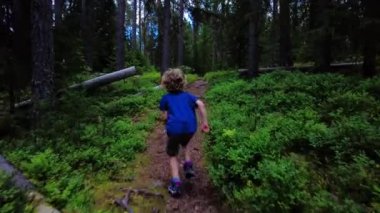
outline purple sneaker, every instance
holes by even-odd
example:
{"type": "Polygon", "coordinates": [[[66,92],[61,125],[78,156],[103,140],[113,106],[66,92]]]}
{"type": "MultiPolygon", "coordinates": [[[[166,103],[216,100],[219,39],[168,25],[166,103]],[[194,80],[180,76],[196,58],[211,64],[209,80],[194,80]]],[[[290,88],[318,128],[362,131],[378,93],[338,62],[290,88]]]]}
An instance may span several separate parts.
{"type": "Polygon", "coordinates": [[[193,163],[190,161],[186,161],[184,164],[183,168],[184,170],[185,176],[188,180],[189,179],[195,176],[195,173],[193,169],[193,163]]]}
{"type": "Polygon", "coordinates": [[[181,183],[179,179],[175,178],[174,177],[171,181],[169,187],[168,185],[168,190],[169,194],[173,197],[179,197],[181,193],[181,183]]]}

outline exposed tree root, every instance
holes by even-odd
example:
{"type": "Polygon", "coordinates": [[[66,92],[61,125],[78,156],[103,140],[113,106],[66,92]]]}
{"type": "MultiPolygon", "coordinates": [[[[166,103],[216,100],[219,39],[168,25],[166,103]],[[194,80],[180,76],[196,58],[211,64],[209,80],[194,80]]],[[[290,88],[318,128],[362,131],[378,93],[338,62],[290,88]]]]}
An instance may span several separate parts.
{"type": "MultiPolygon", "coordinates": [[[[132,189],[130,188],[126,189],[120,189],[126,192],[123,198],[117,199],[114,202],[115,204],[119,206],[125,210],[130,213],[133,213],[133,210],[129,204],[129,203],[131,200],[133,195],[140,195],[146,197],[157,197],[163,199],[164,199],[164,197],[161,193],[151,192],[145,189],[132,189]]],[[[158,213],[160,209],[154,208],[152,210],[153,213],[158,213]]]]}

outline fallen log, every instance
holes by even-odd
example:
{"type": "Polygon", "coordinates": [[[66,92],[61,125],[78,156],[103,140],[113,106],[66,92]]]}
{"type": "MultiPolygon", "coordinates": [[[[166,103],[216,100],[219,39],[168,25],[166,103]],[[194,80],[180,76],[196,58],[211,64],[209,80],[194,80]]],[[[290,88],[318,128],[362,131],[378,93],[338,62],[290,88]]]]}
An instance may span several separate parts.
{"type": "Polygon", "coordinates": [[[128,68],[117,71],[100,76],[83,82],[78,84],[75,84],[69,87],[69,89],[83,89],[87,90],[95,88],[106,85],[115,81],[121,80],[134,75],[136,74],[136,69],[134,66],[128,68]]]}
{"type": "MultiPolygon", "coordinates": [[[[286,66],[272,67],[263,67],[259,68],[259,72],[262,73],[269,72],[277,70],[293,70],[308,71],[312,71],[315,67],[311,65],[306,65],[302,66],[292,66],[284,67],[286,66]]],[[[353,62],[351,63],[335,63],[330,65],[330,68],[333,70],[339,70],[346,69],[354,67],[359,67],[363,65],[363,62],[353,62]]],[[[238,72],[242,74],[248,71],[248,69],[244,68],[242,69],[238,69],[238,72]]]]}
{"type": "Polygon", "coordinates": [[[14,166],[9,163],[4,157],[0,155],[0,169],[8,175],[11,176],[11,180],[14,182],[15,186],[23,190],[33,190],[34,188],[34,187],[30,181],[25,178],[25,176],[23,176],[21,172],[14,168],[14,166]]]}
{"type": "MultiPolygon", "coordinates": [[[[133,67],[126,68],[121,70],[110,73],[93,78],[80,83],[69,86],[68,89],[72,89],[76,90],[81,89],[88,90],[100,87],[111,83],[120,80],[127,78],[136,74],[136,69],[133,65],[133,67]]],[[[32,101],[33,100],[29,99],[15,104],[15,108],[20,108],[27,107],[31,105],[32,105],[32,101]]],[[[58,94],[58,95],[62,93],[62,89],[58,94]]]]}
{"type": "Polygon", "coordinates": [[[37,212],[39,212],[60,213],[58,210],[51,206],[46,202],[44,197],[38,192],[35,189],[35,188],[31,182],[19,171],[2,156],[0,154],[0,168],[3,172],[11,177],[11,180],[17,188],[19,188],[24,191],[27,192],[27,196],[29,201],[34,204],[36,211],[37,212]]]}

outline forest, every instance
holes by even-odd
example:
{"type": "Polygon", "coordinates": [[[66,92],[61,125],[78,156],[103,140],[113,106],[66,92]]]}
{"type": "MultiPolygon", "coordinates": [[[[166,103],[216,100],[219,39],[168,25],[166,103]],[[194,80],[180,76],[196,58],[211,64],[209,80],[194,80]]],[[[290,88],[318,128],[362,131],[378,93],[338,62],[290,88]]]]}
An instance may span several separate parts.
{"type": "Polygon", "coordinates": [[[376,0],[92,0],[0,0],[0,213],[29,212],[274,212],[380,212],[380,2],[376,0]],[[186,89],[206,103],[211,131],[207,134],[198,131],[191,142],[191,152],[194,157],[196,177],[183,185],[184,193],[180,198],[172,198],[167,193],[166,184],[169,180],[169,162],[165,152],[166,135],[158,107],[161,98],[166,92],[161,86],[161,76],[170,68],[180,68],[186,75],[187,82],[186,89]]]}

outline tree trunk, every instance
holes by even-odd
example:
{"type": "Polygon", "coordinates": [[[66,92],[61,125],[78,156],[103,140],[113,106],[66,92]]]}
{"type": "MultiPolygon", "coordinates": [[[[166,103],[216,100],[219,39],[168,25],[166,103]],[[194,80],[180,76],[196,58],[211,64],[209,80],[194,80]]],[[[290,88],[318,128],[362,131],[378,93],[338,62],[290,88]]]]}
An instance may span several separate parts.
{"type": "Polygon", "coordinates": [[[311,27],[313,34],[312,36],[315,67],[317,71],[326,71],[330,68],[331,58],[331,37],[330,26],[329,21],[330,23],[329,8],[329,0],[311,0],[310,7],[310,21],[311,27]]]}
{"type": "Polygon", "coordinates": [[[278,18],[278,0],[272,0],[273,5],[272,6],[272,16],[274,21],[276,22],[278,18]]]}
{"type": "Polygon", "coordinates": [[[12,176],[12,181],[14,182],[15,186],[23,190],[31,190],[35,189],[35,188],[31,182],[23,176],[23,174],[11,165],[4,157],[0,155],[0,170],[4,172],[6,174],[12,176]]]}
{"type": "MultiPolygon", "coordinates": [[[[199,56],[198,47],[198,36],[199,32],[200,20],[199,22],[200,17],[196,17],[198,18],[194,18],[193,23],[193,56],[192,58],[193,68],[197,74],[198,73],[200,72],[199,56]]],[[[200,0],[194,0],[194,5],[195,9],[200,9],[200,0]]]]}
{"type": "Polygon", "coordinates": [[[69,87],[71,89],[79,89],[79,88],[87,90],[92,89],[109,84],[110,83],[132,76],[136,74],[136,68],[134,67],[131,67],[110,73],[91,79],[90,79],[78,84],[75,84],[69,87]]]}
{"type": "Polygon", "coordinates": [[[117,7],[116,28],[116,56],[116,69],[119,70],[123,68],[124,68],[125,64],[125,26],[124,28],[125,22],[125,15],[126,5],[125,0],[117,0],[117,7]]]}
{"type": "Polygon", "coordinates": [[[64,1],[65,0],[55,0],[54,7],[54,22],[56,27],[60,25],[62,20],[62,12],[64,1]]]}
{"type": "Polygon", "coordinates": [[[193,62],[193,67],[196,73],[199,73],[200,71],[199,59],[198,44],[199,25],[200,24],[196,22],[198,21],[194,21],[193,26],[193,59],[192,64],[193,62]]]}
{"type": "Polygon", "coordinates": [[[139,50],[142,51],[142,39],[143,41],[142,36],[142,1],[144,0],[139,0],[139,50]]]}
{"type": "Polygon", "coordinates": [[[6,62],[5,66],[6,70],[5,76],[6,74],[6,79],[8,82],[8,86],[9,104],[9,111],[12,115],[14,113],[15,109],[14,105],[15,103],[15,81],[13,69],[14,66],[12,66],[9,57],[6,58],[6,62]]]}
{"type": "Polygon", "coordinates": [[[137,48],[137,41],[136,37],[137,33],[136,34],[137,30],[137,0],[133,0],[133,15],[132,22],[133,20],[132,27],[132,47],[135,51],[137,48]]]}
{"type": "Polygon", "coordinates": [[[142,53],[149,58],[148,52],[147,49],[148,44],[147,43],[147,17],[148,19],[147,11],[145,7],[145,5],[144,4],[143,11],[143,17],[141,25],[142,25],[142,44],[143,42],[142,49],[142,53]]]}
{"type": "Polygon", "coordinates": [[[285,66],[291,66],[293,65],[291,53],[291,49],[290,28],[290,15],[289,0],[280,0],[280,19],[279,17],[280,25],[280,61],[280,65],[285,66]]]}
{"type": "MultiPolygon", "coordinates": [[[[11,28],[13,24],[11,20],[11,14],[14,11],[9,8],[15,8],[15,2],[9,2],[5,2],[0,5],[3,8],[0,8],[0,19],[3,21],[0,21],[0,35],[3,37],[0,41],[0,58],[3,60],[0,60],[0,90],[5,89],[5,86],[8,82],[8,87],[7,89],[9,97],[9,102],[12,102],[14,98],[14,94],[13,90],[14,84],[12,60],[14,55],[14,51],[12,47],[15,42],[12,43],[11,28]]],[[[4,98],[0,94],[0,135],[8,131],[9,127],[9,122],[5,119],[8,115],[6,104],[4,98]]],[[[11,104],[8,111],[12,112],[13,108],[11,104]]]]}
{"type": "MultiPolygon", "coordinates": [[[[220,46],[218,46],[218,41],[220,40],[220,36],[222,36],[217,32],[219,32],[220,26],[222,22],[222,21],[214,19],[212,19],[211,22],[212,29],[212,33],[214,34],[212,42],[212,63],[211,70],[215,70],[217,69],[218,55],[218,49],[222,49],[223,48],[220,44],[220,46]]],[[[213,6],[212,11],[216,13],[218,13],[219,12],[221,15],[221,20],[224,15],[221,10],[220,12],[218,10],[218,8],[220,4],[217,2],[218,3],[214,3],[213,6]]]]}
{"type": "Polygon", "coordinates": [[[364,76],[369,77],[371,77],[375,75],[376,73],[376,39],[373,34],[367,33],[364,36],[366,37],[363,42],[364,42],[363,53],[363,62],[364,60],[363,67],[363,72],[364,76]]]}
{"type": "Polygon", "coordinates": [[[43,112],[42,104],[40,104],[41,100],[46,100],[48,106],[52,104],[53,99],[54,79],[54,56],[53,45],[52,22],[52,2],[49,0],[32,0],[31,11],[32,19],[31,41],[32,39],[32,100],[34,104],[33,111],[33,119],[36,125],[38,125],[38,121],[43,112]]]}
{"type": "Polygon", "coordinates": [[[91,1],[89,2],[86,0],[81,0],[81,31],[81,36],[83,41],[84,51],[84,57],[86,65],[92,69],[94,69],[94,43],[95,37],[94,39],[93,25],[92,21],[94,21],[92,17],[91,17],[93,13],[92,9],[93,5],[92,5],[91,1]]]}
{"type": "Polygon", "coordinates": [[[178,30],[178,61],[177,65],[179,66],[183,65],[184,55],[184,49],[183,26],[184,20],[183,22],[184,12],[184,0],[180,0],[179,4],[179,13],[178,30]]]}
{"type": "Polygon", "coordinates": [[[380,10],[378,6],[378,0],[365,0],[364,3],[364,30],[363,34],[364,38],[363,51],[363,72],[364,76],[369,77],[373,77],[376,73],[376,55],[378,42],[378,38],[380,35],[379,30],[379,26],[376,22],[379,17],[380,10]]]}
{"type": "Polygon", "coordinates": [[[292,15],[292,26],[293,32],[296,32],[297,30],[297,28],[299,24],[299,13],[298,15],[299,11],[298,8],[299,0],[293,0],[292,15]]]}
{"type": "Polygon", "coordinates": [[[163,33],[162,52],[162,56],[161,71],[162,75],[169,67],[170,57],[170,45],[169,41],[170,21],[170,0],[164,0],[164,12],[163,29],[163,33]]]}
{"type": "Polygon", "coordinates": [[[258,75],[259,63],[259,50],[258,46],[259,36],[259,31],[258,27],[259,23],[259,19],[260,15],[259,16],[260,6],[260,0],[250,0],[250,9],[249,24],[249,28],[248,55],[248,73],[249,77],[253,77],[258,75]]]}
{"type": "MultiPolygon", "coordinates": [[[[333,72],[340,72],[342,73],[346,72],[350,73],[350,72],[358,70],[363,64],[362,62],[350,62],[346,63],[340,63],[332,64],[330,65],[332,73],[333,72]]],[[[309,72],[314,70],[314,66],[308,65],[300,65],[302,66],[297,66],[287,67],[283,66],[277,67],[263,67],[259,68],[259,73],[270,72],[278,70],[286,70],[290,71],[295,70],[299,70],[305,72],[309,72]]],[[[241,76],[242,75],[248,75],[246,74],[249,70],[247,69],[237,69],[241,76]]]]}
{"type": "Polygon", "coordinates": [[[31,1],[15,0],[13,2],[14,16],[14,23],[13,30],[14,28],[14,33],[11,52],[13,56],[11,61],[12,69],[12,74],[10,75],[14,81],[12,81],[14,90],[18,90],[23,89],[30,85],[31,75],[32,75],[31,68],[32,65],[31,46],[31,1]]]}
{"type": "Polygon", "coordinates": [[[279,29],[278,10],[278,0],[272,0],[272,18],[271,31],[271,35],[270,35],[272,47],[271,50],[271,64],[274,65],[278,65],[279,55],[279,29]]]}

